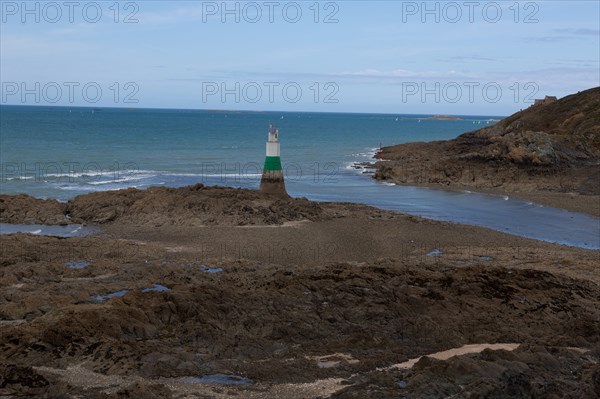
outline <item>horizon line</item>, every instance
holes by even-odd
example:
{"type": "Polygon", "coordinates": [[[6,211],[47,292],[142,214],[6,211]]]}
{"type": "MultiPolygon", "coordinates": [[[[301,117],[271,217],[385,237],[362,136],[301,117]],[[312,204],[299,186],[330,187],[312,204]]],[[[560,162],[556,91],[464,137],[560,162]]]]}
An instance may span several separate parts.
{"type": "Polygon", "coordinates": [[[203,108],[198,108],[144,107],[105,106],[73,105],[66,105],[16,104],[0,104],[0,108],[6,106],[15,107],[48,108],[77,108],[92,109],[96,110],[103,109],[134,110],[159,110],[182,111],[196,111],[222,113],[228,112],[251,113],[293,113],[316,114],[352,114],[375,115],[388,115],[392,116],[405,115],[432,116],[486,116],[502,118],[508,117],[509,115],[479,114],[458,114],[436,113],[401,113],[379,112],[363,112],[341,111],[294,111],[272,110],[247,110],[203,108]]]}

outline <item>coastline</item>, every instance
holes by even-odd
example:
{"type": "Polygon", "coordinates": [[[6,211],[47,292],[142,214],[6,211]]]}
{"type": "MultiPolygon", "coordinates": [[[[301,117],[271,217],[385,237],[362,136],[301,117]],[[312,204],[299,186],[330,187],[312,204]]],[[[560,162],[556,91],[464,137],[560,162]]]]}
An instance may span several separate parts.
{"type": "Polygon", "coordinates": [[[466,190],[498,195],[512,196],[541,204],[600,217],[600,127],[597,122],[600,115],[600,87],[596,87],[557,100],[542,102],[520,111],[490,126],[462,134],[450,140],[422,142],[412,142],[383,148],[380,155],[385,161],[374,162],[376,180],[393,182],[397,184],[434,187],[452,190],[466,190]]]}
{"type": "MultiPolygon", "coordinates": [[[[600,248],[594,239],[595,233],[591,232],[592,215],[585,213],[570,215],[562,214],[559,209],[542,209],[545,205],[527,202],[527,207],[514,201],[504,203],[509,197],[520,198],[502,192],[490,190],[485,191],[471,190],[467,187],[450,187],[431,184],[406,184],[415,190],[397,192],[392,189],[381,189],[370,177],[367,184],[373,184],[373,195],[353,197],[334,196],[328,199],[321,198],[315,201],[300,197],[281,198],[276,195],[269,200],[270,194],[265,197],[260,192],[253,189],[198,184],[176,188],[161,186],[155,186],[139,189],[134,188],[94,192],[77,196],[67,201],[31,197],[25,194],[15,195],[0,195],[0,223],[7,223],[5,228],[13,232],[37,232],[42,235],[49,235],[54,232],[65,237],[73,237],[93,232],[97,225],[103,225],[126,218],[128,223],[162,225],[203,226],[238,225],[242,227],[261,227],[263,216],[270,227],[306,222],[301,218],[306,216],[312,221],[324,220],[341,209],[359,206],[375,211],[392,212],[401,215],[454,224],[458,226],[473,226],[511,234],[515,236],[575,247],[591,249],[600,248]],[[569,234],[560,226],[569,222],[582,223],[582,228],[569,234]],[[481,193],[485,196],[456,196],[450,193],[481,193]],[[539,208],[529,217],[528,206],[539,208]],[[402,205],[406,199],[415,203],[413,207],[402,205]],[[214,208],[224,207],[228,211],[220,214],[214,208]],[[268,210],[265,206],[268,202],[277,201],[268,210]],[[225,200],[225,195],[234,195],[234,199],[230,201],[225,200]],[[439,211],[427,210],[433,206],[440,206],[439,211]],[[190,196],[189,192],[199,192],[199,196],[190,196]],[[545,229],[536,228],[540,223],[545,224],[545,229]],[[546,224],[546,218],[552,218],[553,222],[546,224]],[[389,201],[396,201],[398,205],[391,206],[389,201]],[[510,221],[513,216],[521,222],[510,221]],[[522,224],[527,218],[530,223],[522,224]],[[131,217],[131,210],[136,214],[131,217]]],[[[372,164],[362,162],[353,167],[368,170],[372,164]]],[[[398,185],[384,181],[385,185],[398,185]]]]}
{"type": "Polygon", "coordinates": [[[485,194],[500,195],[507,195],[516,198],[529,201],[543,205],[585,214],[600,218],[600,196],[594,195],[582,195],[575,193],[560,193],[544,191],[532,192],[507,191],[499,189],[477,189],[470,188],[470,190],[480,192],[485,194]]]}
{"type": "Polygon", "coordinates": [[[600,196],[596,195],[583,195],[575,193],[561,193],[546,191],[529,192],[508,190],[503,188],[487,188],[456,184],[416,183],[418,182],[404,183],[397,181],[380,180],[373,178],[374,180],[382,182],[390,182],[397,185],[429,188],[457,192],[462,192],[467,191],[497,196],[509,196],[509,197],[533,202],[542,205],[584,214],[598,218],[600,218],[600,196]]]}

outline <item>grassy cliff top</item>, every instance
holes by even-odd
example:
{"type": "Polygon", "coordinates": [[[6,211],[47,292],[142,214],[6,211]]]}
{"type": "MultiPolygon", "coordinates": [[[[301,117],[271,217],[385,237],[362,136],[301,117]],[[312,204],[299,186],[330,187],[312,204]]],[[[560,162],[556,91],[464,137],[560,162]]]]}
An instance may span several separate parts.
{"type": "Polygon", "coordinates": [[[503,136],[510,133],[519,134],[529,132],[543,132],[549,135],[554,139],[581,146],[595,155],[600,157],[600,86],[574,94],[565,97],[555,102],[544,105],[535,105],[512,115],[492,126],[464,134],[461,138],[490,138],[496,136],[503,136]]]}

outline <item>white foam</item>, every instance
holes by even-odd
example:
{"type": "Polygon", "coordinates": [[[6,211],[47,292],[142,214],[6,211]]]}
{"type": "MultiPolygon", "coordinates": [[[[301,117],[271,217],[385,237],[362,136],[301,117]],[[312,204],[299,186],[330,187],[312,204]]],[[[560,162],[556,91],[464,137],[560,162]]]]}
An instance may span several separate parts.
{"type": "Polygon", "coordinates": [[[104,186],[90,186],[72,185],[68,186],[62,185],[64,186],[60,186],[56,187],[57,189],[67,191],[75,191],[86,192],[105,191],[118,190],[128,187],[124,185],[122,187],[116,188],[108,188],[104,186]]]}
{"type": "Polygon", "coordinates": [[[132,181],[134,181],[146,178],[154,177],[154,175],[141,175],[137,176],[134,176],[121,178],[119,179],[109,180],[94,182],[88,182],[88,184],[95,185],[99,185],[114,184],[132,181]]]}
{"type": "Polygon", "coordinates": [[[80,172],[58,173],[45,173],[40,177],[58,177],[56,178],[65,177],[72,178],[91,177],[112,176],[133,175],[137,174],[152,175],[160,173],[152,170],[138,170],[128,169],[126,170],[110,170],[95,172],[80,172]]]}
{"type": "Polygon", "coordinates": [[[201,178],[206,177],[236,177],[240,178],[255,177],[261,177],[262,173],[218,173],[199,173],[165,172],[157,172],[157,176],[165,177],[165,176],[188,177],[197,177],[201,178]]]}
{"type": "Polygon", "coordinates": [[[9,181],[18,180],[29,180],[34,179],[34,176],[21,176],[23,177],[18,177],[6,178],[5,180],[9,181]]]}
{"type": "Polygon", "coordinates": [[[240,178],[255,177],[261,177],[263,173],[231,173],[227,174],[197,174],[198,177],[236,177],[240,178]]]}

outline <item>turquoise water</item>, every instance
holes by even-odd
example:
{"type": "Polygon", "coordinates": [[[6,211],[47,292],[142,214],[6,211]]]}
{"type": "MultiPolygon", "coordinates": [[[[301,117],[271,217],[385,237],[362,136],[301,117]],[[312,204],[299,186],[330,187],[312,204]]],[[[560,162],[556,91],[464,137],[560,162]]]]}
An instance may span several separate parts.
{"type": "Polygon", "coordinates": [[[369,154],[378,146],[418,140],[425,141],[451,138],[475,127],[475,120],[449,121],[420,120],[414,115],[395,116],[389,115],[230,112],[185,111],[181,110],[142,110],[30,107],[14,107],[2,106],[1,113],[2,148],[0,154],[2,161],[3,192],[26,192],[36,196],[64,199],[86,192],[127,187],[145,187],[156,184],[181,185],[199,182],[254,187],[258,184],[265,154],[265,144],[269,122],[276,123],[281,133],[283,162],[290,191],[299,194],[311,194],[318,186],[302,193],[304,183],[335,184],[353,161],[370,159],[369,154]]]}
{"type": "Polygon", "coordinates": [[[258,187],[264,157],[268,125],[271,121],[279,127],[286,184],[290,194],[320,201],[346,201],[363,203],[440,220],[479,225],[527,237],[590,248],[600,248],[600,219],[513,199],[465,192],[457,193],[421,188],[392,186],[376,182],[351,165],[356,162],[371,160],[376,147],[414,141],[444,140],[487,125],[494,116],[463,116],[463,120],[451,121],[427,120],[423,115],[404,115],[197,111],[191,110],[107,109],[47,107],[0,106],[0,132],[1,194],[27,193],[33,196],[65,200],[84,193],[133,187],[144,188],[155,185],[180,186],[198,183],[254,188],[258,187]]]}

